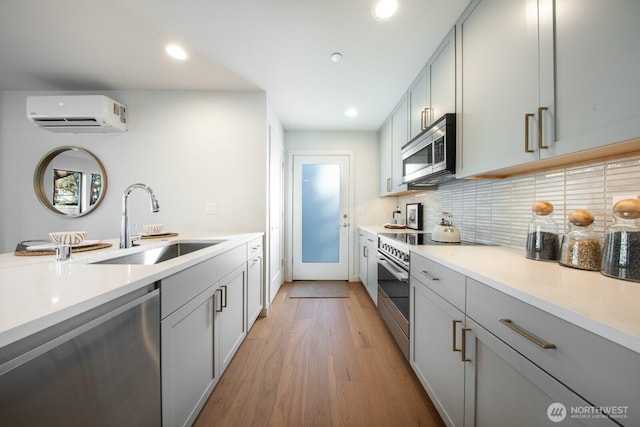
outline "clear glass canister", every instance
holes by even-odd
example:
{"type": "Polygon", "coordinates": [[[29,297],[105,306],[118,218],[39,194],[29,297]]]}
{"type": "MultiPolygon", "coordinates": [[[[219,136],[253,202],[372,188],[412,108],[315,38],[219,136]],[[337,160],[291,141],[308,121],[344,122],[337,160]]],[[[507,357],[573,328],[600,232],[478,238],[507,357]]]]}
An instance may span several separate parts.
{"type": "Polygon", "coordinates": [[[564,235],[561,247],[559,263],[562,265],[579,269],[597,271],[600,269],[602,254],[601,243],[593,227],[594,216],[591,212],[584,210],[576,210],[569,215],[568,233],[564,235]]]}
{"type": "Polygon", "coordinates": [[[614,222],[606,231],[601,271],[604,275],[625,280],[640,282],[640,199],[625,199],[616,203],[613,208],[613,216],[614,222]]]}
{"type": "Polygon", "coordinates": [[[533,218],[529,225],[526,244],[526,258],[545,261],[558,261],[560,252],[558,224],[553,220],[553,205],[547,201],[536,201],[532,207],[532,212],[533,218]]]}

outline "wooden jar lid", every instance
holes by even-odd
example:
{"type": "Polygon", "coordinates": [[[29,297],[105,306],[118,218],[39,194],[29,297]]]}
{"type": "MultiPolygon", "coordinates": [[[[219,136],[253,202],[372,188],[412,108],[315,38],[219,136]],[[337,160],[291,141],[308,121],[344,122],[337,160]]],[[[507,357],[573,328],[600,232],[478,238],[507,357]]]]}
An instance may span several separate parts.
{"type": "Polygon", "coordinates": [[[546,201],[537,201],[533,204],[532,208],[532,212],[533,212],[539,215],[548,215],[552,213],[554,209],[552,204],[550,202],[546,201]]]}
{"type": "Polygon", "coordinates": [[[629,219],[636,219],[640,218],[640,199],[624,199],[619,201],[615,204],[613,208],[613,212],[618,216],[622,218],[629,219]]]}
{"type": "Polygon", "coordinates": [[[594,215],[590,211],[584,210],[576,210],[569,215],[569,222],[575,225],[580,226],[586,226],[592,224],[594,221],[594,215]]]}

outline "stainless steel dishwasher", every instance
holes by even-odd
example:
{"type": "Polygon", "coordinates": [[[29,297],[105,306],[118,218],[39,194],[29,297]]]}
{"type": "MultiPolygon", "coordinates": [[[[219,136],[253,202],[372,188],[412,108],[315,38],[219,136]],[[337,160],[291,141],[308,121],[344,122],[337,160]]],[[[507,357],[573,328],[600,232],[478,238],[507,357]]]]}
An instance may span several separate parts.
{"type": "Polygon", "coordinates": [[[75,317],[32,336],[0,349],[0,426],[161,426],[159,320],[159,289],[153,284],[75,317]]]}

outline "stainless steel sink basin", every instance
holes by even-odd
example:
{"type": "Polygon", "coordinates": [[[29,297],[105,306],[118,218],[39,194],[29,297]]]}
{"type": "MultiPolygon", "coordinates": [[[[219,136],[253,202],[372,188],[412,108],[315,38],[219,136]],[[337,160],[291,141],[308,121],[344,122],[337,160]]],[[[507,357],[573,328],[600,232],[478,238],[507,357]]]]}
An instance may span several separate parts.
{"type": "Polygon", "coordinates": [[[185,242],[172,243],[166,246],[153,248],[130,254],[95,262],[92,264],[126,264],[149,265],[157,264],[184,255],[222,243],[224,240],[219,241],[185,242]]]}

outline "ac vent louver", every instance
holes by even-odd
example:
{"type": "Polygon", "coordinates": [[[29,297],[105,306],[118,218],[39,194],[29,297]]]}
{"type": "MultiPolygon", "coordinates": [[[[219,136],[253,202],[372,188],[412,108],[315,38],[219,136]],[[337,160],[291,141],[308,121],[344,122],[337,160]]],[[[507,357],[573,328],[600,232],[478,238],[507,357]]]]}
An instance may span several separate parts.
{"type": "Polygon", "coordinates": [[[27,118],[37,126],[53,132],[64,133],[98,133],[125,132],[127,128],[127,111],[126,106],[103,95],[82,95],[60,96],[27,96],[27,118]]]}

